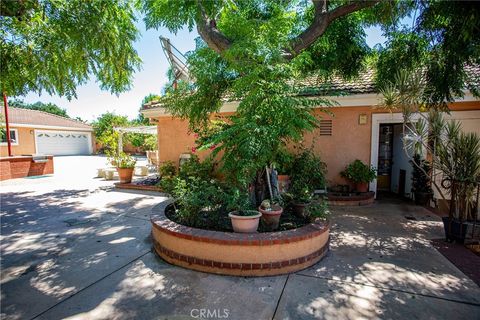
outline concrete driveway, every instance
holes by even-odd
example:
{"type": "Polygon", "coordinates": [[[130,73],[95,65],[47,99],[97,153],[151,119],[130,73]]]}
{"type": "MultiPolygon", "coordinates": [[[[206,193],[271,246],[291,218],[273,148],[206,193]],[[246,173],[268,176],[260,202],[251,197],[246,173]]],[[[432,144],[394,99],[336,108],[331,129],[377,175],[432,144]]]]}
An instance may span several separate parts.
{"type": "Polygon", "coordinates": [[[154,193],[120,192],[112,189],[113,182],[94,178],[96,168],[105,165],[105,157],[55,157],[55,176],[32,179],[17,179],[1,183],[1,318],[13,319],[290,319],[480,319],[480,289],[431,246],[428,239],[443,237],[440,220],[423,209],[401,203],[380,202],[369,207],[334,209],[331,250],[326,258],[313,267],[287,276],[252,278],[218,276],[187,270],[166,264],[151,251],[149,215],[151,208],[166,199],[154,193]],[[406,220],[405,215],[414,216],[418,220],[406,220]]]}

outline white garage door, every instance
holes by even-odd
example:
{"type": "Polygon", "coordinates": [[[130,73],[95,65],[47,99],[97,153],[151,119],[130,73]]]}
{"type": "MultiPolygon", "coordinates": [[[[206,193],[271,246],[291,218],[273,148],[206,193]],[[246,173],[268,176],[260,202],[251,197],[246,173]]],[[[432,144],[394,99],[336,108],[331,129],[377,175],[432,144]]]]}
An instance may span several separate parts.
{"type": "Polygon", "coordinates": [[[72,155],[91,154],[91,133],[87,132],[57,131],[49,130],[35,130],[36,151],[38,154],[57,155],[72,155]]]}

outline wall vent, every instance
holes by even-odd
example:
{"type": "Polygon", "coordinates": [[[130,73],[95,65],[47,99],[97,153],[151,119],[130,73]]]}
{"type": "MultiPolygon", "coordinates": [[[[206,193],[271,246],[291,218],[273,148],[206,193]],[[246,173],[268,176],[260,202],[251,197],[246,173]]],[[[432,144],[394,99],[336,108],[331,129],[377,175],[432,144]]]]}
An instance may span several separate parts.
{"type": "Polygon", "coordinates": [[[320,130],[320,136],[331,136],[332,134],[332,120],[320,120],[319,128],[320,130]]]}

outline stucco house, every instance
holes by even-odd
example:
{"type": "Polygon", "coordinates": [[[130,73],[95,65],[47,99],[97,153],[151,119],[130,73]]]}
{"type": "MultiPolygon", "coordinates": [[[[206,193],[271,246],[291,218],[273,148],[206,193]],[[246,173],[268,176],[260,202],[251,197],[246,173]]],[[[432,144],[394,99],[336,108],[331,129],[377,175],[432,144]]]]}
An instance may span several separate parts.
{"type": "MultiPolygon", "coordinates": [[[[314,151],[320,155],[322,159],[327,165],[328,171],[327,178],[330,185],[346,183],[340,176],[340,172],[353,160],[358,159],[373,166],[378,169],[378,176],[370,185],[370,191],[382,190],[389,191],[408,197],[411,189],[411,176],[412,168],[403,150],[402,129],[403,119],[401,113],[391,113],[378,107],[381,99],[375,86],[373,72],[367,72],[351,82],[336,78],[328,86],[331,91],[337,92],[341,95],[328,97],[338,102],[338,105],[329,109],[333,116],[324,113],[319,110],[315,111],[322,117],[319,129],[305,135],[306,146],[315,138],[314,151]]],[[[159,103],[152,102],[143,106],[142,113],[158,126],[158,146],[160,162],[171,160],[177,163],[181,153],[189,152],[194,145],[194,135],[188,132],[188,125],[186,121],[171,117],[159,103]]],[[[480,133],[480,100],[474,97],[470,92],[466,91],[464,98],[460,99],[449,105],[451,112],[446,118],[459,120],[462,124],[464,131],[480,133]]],[[[320,95],[324,84],[318,85],[316,79],[312,78],[305,81],[305,86],[311,88],[312,96],[316,91],[320,95]]],[[[221,114],[230,114],[236,111],[239,102],[225,102],[220,111],[221,114]]],[[[478,79],[480,74],[480,67],[469,67],[468,72],[478,79]]]]}
{"type": "MultiPolygon", "coordinates": [[[[9,107],[8,113],[12,151],[12,155],[16,156],[37,154],[54,155],[72,155],[91,154],[94,150],[94,144],[93,129],[90,125],[71,119],[40,111],[19,108],[9,107]]],[[[8,155],[5,124],[3,107],[0,114],[2,120],[0,150],[0,156],[4,157],[8,155]]]]}

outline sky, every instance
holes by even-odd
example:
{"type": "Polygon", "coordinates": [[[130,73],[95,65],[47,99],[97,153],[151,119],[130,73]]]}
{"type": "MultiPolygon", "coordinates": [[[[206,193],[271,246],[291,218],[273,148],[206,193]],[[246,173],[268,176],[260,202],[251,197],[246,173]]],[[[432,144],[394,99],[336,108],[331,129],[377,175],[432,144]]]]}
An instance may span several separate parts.
{"type": "MultiPolygon", "coordinates": [[[[77,98],[68,99],[56,96],[51,96],[45,93],[40,96],[34,92],[18,99],[31,103],[39,101],[53,103],[67,110],[67,114],[71,117],[78,117],[89,122],[93,121],[102,114],[108,111],[121,115],[126,115],[131,120],[138,116],[143,98],[151,93],[160,94],[162,88],[167,81],[166,74],[169,66],[161,48],[159,37],[161,35],[170,39],[172,44],[178,48],[180,52],[185,53],[195,48],[194,40],[198,35],[195,30],[190,33],[187,29],[179,31],[176,35],[165,29],[153,30],[146,30],[143,21],[139,20],[136,25],[141,34],[140,39],[135,43],[135,47],[142,61],[142,68],[134,74],[131,90],[116,95],[100,89],[94,78],[77,88],[77,98]]],[[[371,27],[366,29],[367,37],[367,44],[371,47],[378,43],[383,43],[385,40],[379,27],[371,27]]]]}

